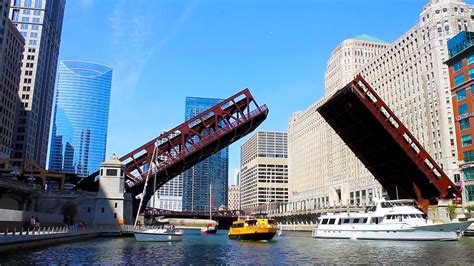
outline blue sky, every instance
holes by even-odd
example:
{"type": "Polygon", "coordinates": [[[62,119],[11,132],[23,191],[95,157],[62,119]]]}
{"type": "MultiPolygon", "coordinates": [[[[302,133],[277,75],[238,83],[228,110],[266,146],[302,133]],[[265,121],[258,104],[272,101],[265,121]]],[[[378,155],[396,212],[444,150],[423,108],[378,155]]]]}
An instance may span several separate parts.
{"type": "MultiPolygon", "coordinates": [[[[286,131],[291,113],[305,109],[324,94],[324,74],[331,51],[343,40],[363,34],[367,34],[386,41],[393,41],[417,23],[419,13],[428,0],[382,0],[256,1],[223,1],[95,0],[68,0],[63,27],[60,58],[90,61],[107,65],[114,68],[108,131],[107,156],[112,154],[123,155],[155,137],[163,130],[172,128],[184,121],[185,96],[226,98],[246,87],[250,89],[259,104],[267,104],[270,110],[269,117],[258,129],[286,131]]],[[[234,170],[239,168],[239,160],[241,140],[230,147],[229,178],[232,184],[234,170]]]]}

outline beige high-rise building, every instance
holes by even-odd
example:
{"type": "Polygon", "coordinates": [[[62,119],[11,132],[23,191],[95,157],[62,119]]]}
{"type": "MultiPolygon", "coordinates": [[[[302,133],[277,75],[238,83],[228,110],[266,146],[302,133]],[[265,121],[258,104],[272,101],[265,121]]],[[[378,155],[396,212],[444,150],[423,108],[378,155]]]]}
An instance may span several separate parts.
{"type": "Polygon", "coordinates": [[[240,201],[240,189],[239,187],[235,185],[231,185],[228,190],[228,210],[240,210],[241,206],[240,201]]]}
{"type": "MultiPolygon", "coordinates": [[[[360,73],[371,85],[445,171],[452,180],[459,172],[456,160],[453,113],[451,108],[448,70],[442,63],[448,59],[446,41],[460,31],[472,29],[472,7],[461,0],[431,0],[422,11],[417,24],[391,44],[383,43],[384,49],[375,51],[358,67],[351,66],[347,68],[356,70],[349,75],[344,72],[344,65],[338,68],[330,67],[335,53],[340,50],[340,46],[335,49],[333,56],[329,61],[326,76],[326,97],[330,96],[339,88],[345,85],[355,74],[360,73]],[[338,75],[342,81],[338,82],[338,75]]],[[[289,184],[291,207],[300,208],[317,205],[323,198],[328,205],[365,203],[373,195],[374,178],[336,134],[324,121],[316,110],[326,99],[322,99],[303,112],[292,114],[289,125],[289,184]]],[[[359,62],[353,58],[352,62],[359,62]]]]}
{"type": "MultiPolygon", "coordinates": [[[[378,55],[391,44],[364,34],[355,38],[345,40],[334,49],[328,62],[327,69],[325,76],[326,96],[312,105],[304,111],[295,113],[290,117],[288,134],[289,148],[289,193],[290,209],[295,209],[351,203],[349,197],[349,187],[340,185],[361,174],[370,175],[365,168],[334,131],[325,121],[316,110],[325,100],[353,79],[359,68],[373,57],[378,55]],[[348,162],[354,164],[350,173],[345,166],[348,162]]],[[[371,191],[365,191],[364,203],[369,200],[371,191]]],[[[354,195],[353,204],[357,200],[354,195]]]]}
{"type": "Polygon", "coordinates": [[[330,96],[353,79],[355,74],[362,66],[375,56],[378,55],[390,45],[389,43],[364,34],[354,38],[345,40],[334,49],[327,64],[327,69],[325,75],[325,89],[326,96],[330,96]]]}
{"type": "Polygon", "coordinates": [[[240,191],[241,195],[241,208],[244,209],[254,208],[262,204],[267,204],[273,202],[287,202],[288,198],[288,165],[287,142],[287,132],[257,131],[241,147],[240,191]]]}
{"type": "Polygon", "coordinates": [[[23,54],[22,71],[18,93],[20,97],[19,110],[16,120],[13,151],[12,158],[30,159],[36,161],[41,167],[45,167],[47,155],[53,99],[63,19],[66,0],[32,0],[28,1],[10,0],[11,5],[10,14],[11,19],[25,39],[25,46],[23,54]]]}
{"type": "Polygon", "coordinates": [[[13,139],[15,135],[15,121],[19,99],[18,93],[21,73],[21,63],[24,44],[25,40],[15,26],[8,17],[9,4],[10,0],[0,0],[0,75],[0,158],[10,158],[13,146],[13,139]]]}

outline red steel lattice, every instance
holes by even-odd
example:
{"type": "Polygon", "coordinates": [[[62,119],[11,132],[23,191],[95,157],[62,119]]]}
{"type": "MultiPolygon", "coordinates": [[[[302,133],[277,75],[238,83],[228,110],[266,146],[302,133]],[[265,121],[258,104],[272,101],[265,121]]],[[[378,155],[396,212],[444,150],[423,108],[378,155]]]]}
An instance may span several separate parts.
{"type": "Polygon", "coordinates": [[[320,107],[318,111],[386,190],[391,198],[397,197],[400,191],[401,196],[414,198],[425,211],[430,204],[434,204],[439,199],[461,198],[461,191],[447,176],[441,168],[397,117],[363,78],[359,74],[353,81],[340,90],[320,107]]]}
{"type": "MultiPolygon", "coordinates": [[[[245,89],[169,131],[150,141],[120,158],[125,165],[126,184],[124,189],[135,194],[141,193],[147,173],[147,169],[151,164],[154,173],[149,182],[153,182],[152,178],[156,177],[157,189],[174,177],[221,150],[251,132],[266,119],[269,110],[265,105],[259,106],[248,89],[245,89]],[[151,162],[155,144],[157,153],[155,162],[151,162]]],[[[81,186],[87,186],[92,181],[88,181],[81,186]]],[[[82,184],[78,184],[79,189],[82,184]]]]}

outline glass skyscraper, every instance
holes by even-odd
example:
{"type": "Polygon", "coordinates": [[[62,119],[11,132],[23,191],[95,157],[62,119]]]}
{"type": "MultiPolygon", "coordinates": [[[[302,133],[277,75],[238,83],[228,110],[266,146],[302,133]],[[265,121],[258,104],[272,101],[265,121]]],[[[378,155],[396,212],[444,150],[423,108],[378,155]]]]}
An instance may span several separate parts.
{"type": "MultiPolygon", "coordinates": [[[[210,186],[212,183],[212,204],[211,208],[214,210],[218,208],[222,205],[227,206],[228,188],[228,147],[211,156],[183,173],[183,201],[182,205],[183,211],[209,211],[210,186]]],[[[185,120],[190,119],[222,101],[221,99],[187,97],[186,100],[185,120]]]]}
{"type": "Polygon", "coordinates": [[[105,160],[110,97],[112,74],[112,68],[94,63],[68,60],[60,62],[54,110],[49,162],[49,170],[78,174],[78,176],[86,176],[99,169],[99,164],[105,160]]]}

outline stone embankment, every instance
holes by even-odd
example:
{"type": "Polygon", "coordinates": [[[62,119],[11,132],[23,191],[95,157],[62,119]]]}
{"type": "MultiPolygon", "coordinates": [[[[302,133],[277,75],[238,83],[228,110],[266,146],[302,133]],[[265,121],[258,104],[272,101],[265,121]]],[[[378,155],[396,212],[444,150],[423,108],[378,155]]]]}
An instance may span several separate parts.
{"type": "Polygon", "coordinates": [[[108,235],[121,235],[122,228],[118,226],[98,226],[91,228],[73,226],[71,227],[45,227],[23,230],[18,231],[14,229],[11,231],[7,230],[0,234],[0,253],[14,252],[20,250],[35,248],[50,245],[58,244],[66,242],[77,241],[99,236],[108,235]]]}

